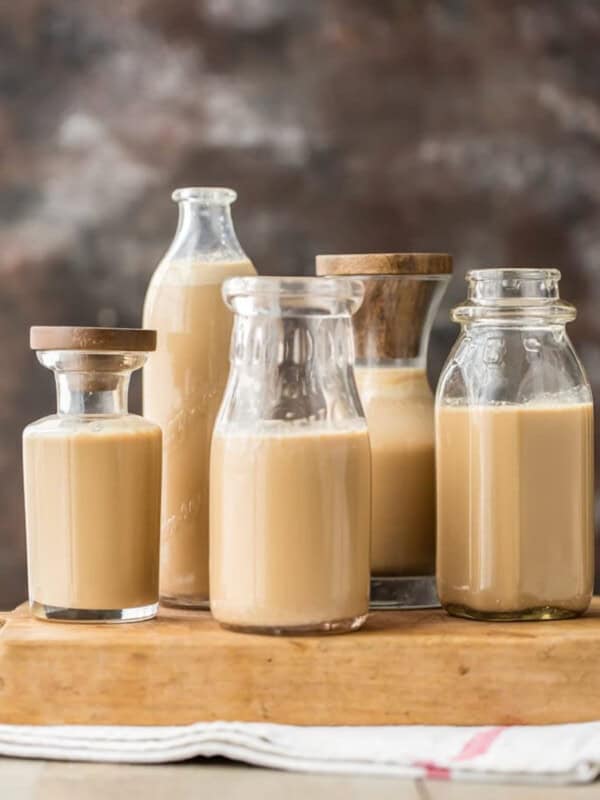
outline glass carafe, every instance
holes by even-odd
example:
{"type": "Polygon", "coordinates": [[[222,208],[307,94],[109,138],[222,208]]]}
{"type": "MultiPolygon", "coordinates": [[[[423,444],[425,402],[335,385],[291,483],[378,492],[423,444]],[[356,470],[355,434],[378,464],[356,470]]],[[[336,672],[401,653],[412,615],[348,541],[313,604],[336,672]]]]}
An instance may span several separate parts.
{"type": "Polygon", "coordinates": [[[314,278],[243,278],[226,281],[223,292],[227,304],[235,313],[229,380],[213,436],[211,460],[210,551],[211,611],[220,624],[235,630],[268,633],[340,632],[354,630],[364,622],[368,610],[370,530],[370,454],[367,428],[354,379],[351,316],[361,303],[363,290],[360,282],[347,279],[322,280],[314,278]]]}
{"type": "Polygon", "coordinates": [[[208,573],[208,508],[210,439],[228,374],[228,355],[232,318],[221,297],[221,283],[230,276],[255,274],[254,268],[238,242],[231,217],[231,205],[237,196],[233,190],[218,188],[187,188],[175,190],[172,197],[179,205],[179,221],[174,240],[151,279],[144,306],[144,325],[157,329],[158,345],[145,370],[143,389],[144,414],[162,426],[164,434],[160,588],[162,602],[189,607],[207,607],[209,594],[208,573]]]}
{"type": "Polygon", "coordinates": [[[322,274],[351,274],[359,277],[365,288],[365,300],[353,319],[356,353],[356,378],[369,427],[372,455],[372,487],[373,494],[371,608],[411,608],[437,605],[435,585],[435,473],[433,396],[426,374],[428,344],[431,327],[452,270],[452,258],[445,254],[414,253],[406,254],[323,255],[317,257],[317,273],[322,274]]]}
{"type": "Polygon", "coordinates": [[[594,570],[593,493],[593,414],[591,389],[564,327],[575,318],[575,308],[559,298],[560,273],[553,269],[503,269],[478,270],[468,273],[468,300],[453,311],[453,319],[461,325],[461,332],[441,376],[436,401],[438,516],[437,576],[440,601],[450,613],[468,618],[490,620],[553,619],[579,615],[588,607],[592,592],[594,570]]]}
{"type": "Polygon", "coordinates": [[[155,616],[158,606],[158,587],[161,463],[161,429],[155,424],[127,411],[127,394],[131,372],[141,368],[156,342],[155,331],[144,330],[54,327],[34,327],[31,331],[31,345],[43,365],[54,372],[57,386],[58,413],[28,425],[23,434],[24,478],[30,606],[34,615],[43,619],[76,622],[115,622],[143,620],[155,616]]]}

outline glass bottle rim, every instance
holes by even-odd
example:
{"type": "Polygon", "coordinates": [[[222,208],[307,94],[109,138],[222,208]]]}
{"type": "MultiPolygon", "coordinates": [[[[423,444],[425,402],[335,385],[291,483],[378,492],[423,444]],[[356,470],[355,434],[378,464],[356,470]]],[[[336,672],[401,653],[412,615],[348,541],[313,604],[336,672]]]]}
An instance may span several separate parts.
{"type": "Polygon", "coordinates": [[[508,280],[519,280],[560,281],[562,277],[560,270],[556,268],[534,267],[490,267],[488,268],[480,268],[468,271],[465,278],[466,282],[488,280],[495,281],[503,279],[508,280]]]}
{"type": "Polygon", "coordinates": [[[230,205],[237,199],[237,191],[226,187],[197,187],[184,187],[175,189],[172,193],[171,197],[174,202],[190,201],[207,204],[230,205]]]}
{"type": "Polygon", "coordinates": [[[352,314],[360,307],[364,296],[364,287],[361,280],[353,277],[279,276],[230,277],[223,284],[222,293],[224,300],[232,310],[242,313],[266,313],[288,315],[300,314],[329,316],[334,315],[352,314]]]}
{"type": "Polygon", "coordinates": [[[84,375],[122,374],[134,372],[142,367],[146,362],[150,353],[146,351],[124,350],[62,349],[37,349],[36,354],[37,360],[45,367],[55,372],[65,373],[69,372],[84,375]]]}

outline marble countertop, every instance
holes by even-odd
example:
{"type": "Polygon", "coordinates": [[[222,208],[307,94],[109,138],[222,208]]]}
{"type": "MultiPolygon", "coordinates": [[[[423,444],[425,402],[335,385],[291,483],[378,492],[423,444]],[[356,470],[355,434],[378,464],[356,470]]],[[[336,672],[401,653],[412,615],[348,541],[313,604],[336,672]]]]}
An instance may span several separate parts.
{"type": "Polygon", "coordinates": [[[218,759],[173,765],[145,766],[51,762],[34,760],[0,759],[0,795],[11,800],[117,800],[121,798],[141,797],[147,800],[197,800],[201,798],[224,798],[236,800],[311,800],[481,800],[583,800],[587,798],[600,798],[600,783],[571,787],[498,785],[380,778],[322,776],[290,773],[251,767],[218,759]]]}

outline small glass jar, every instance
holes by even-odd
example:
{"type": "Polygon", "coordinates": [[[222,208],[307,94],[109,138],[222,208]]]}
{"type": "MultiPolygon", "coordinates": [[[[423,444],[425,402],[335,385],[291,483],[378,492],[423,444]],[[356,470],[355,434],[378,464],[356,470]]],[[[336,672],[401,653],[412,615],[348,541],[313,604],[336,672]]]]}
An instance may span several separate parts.
{"type": "Polygon", "coordinates": [[[371,607],[380,609],[431,607],[439,605],[435,589],[435,489],[434,402],[426,371],[428,342],[432,324],[452,272],[452,258],[446,254],[426,253],[387,254],[323,255],[317,257],[317,273],[323,275],[355,275],[365,286],[365,300],[353,319],[356,354],[356,378],[368,424],[372,454],[372,482],[373,502],[371,568],[371,607]]]}
{"type": "Polygon", "coordinates": [[[370,452],[367,428],[354,379],[351,315],[359,306],[364,292],[359,281],[336,279],[259,277],[230,279],[223,286],[223,298],[234,313],[230,375],[213,435],[211,455],[210,550],[211,611],[220,624],[232,630],[273,634],[352,631],[363,625],[368,612],[370,531],[370,452]]]}
{"type": "Polygon", "coordinates": [[[157,425],[126,411],[130,374],[142,366],[156,342],[156,331],[131,329],[37,327],[31,328],[31,345],[43,365],[55,373],[59,412],[28,425],[23,434],[23,449],[29,591],[31,613],[42,619],[75,622],[122,622],[149,619],[157,613],[160,518],[161,430],[157,425]]]}
{"type": "Polygon", "coordinates": [[[450,614],[481,620],[533,620],[567,618],[583,613],[591,601],[594,572],[593,479],[593,413],[591,389],[564,327],[577,316],[574,307],[559,298],[560,273],[553,269],[500,269],[478,270],[468,273],[468,300],[453,311],[453,319],[461,325],[461,332],[440,378],[436,404],[438,529],[437,550],[437,575],[439,599],[450,614]]]}
{"type": "Polygon", "coordinates": [[[144,304],[143,325],[158,331],[158,346],[144,370],[143,393],[144,414],[162,427],[164,434],[160,580],[160,601],[176,607],[208,608],[209,477],[210,445],[213,427],[226,383],[229,366],[228,355],[233,317],[222,301],[221,284],[229,277],[255,274],[255,269],[237,239],[230,209],[237,196],[232,189],[213,187],[189,187],[176,190],[172,196],[179,208],[178,226],[173,240],[151,279],[144,304]]]}

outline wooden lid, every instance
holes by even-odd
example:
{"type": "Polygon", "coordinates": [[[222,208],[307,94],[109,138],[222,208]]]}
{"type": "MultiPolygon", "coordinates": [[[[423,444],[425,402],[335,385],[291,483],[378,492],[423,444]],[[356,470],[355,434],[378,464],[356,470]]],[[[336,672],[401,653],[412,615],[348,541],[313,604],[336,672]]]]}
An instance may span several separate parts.
{"type": "Polygon", "coordinates": [[[318,275],[436,275],[452,273],[452,257],[447,253],[367,253],[361,254],[317,255],[316,260],[316,271],[318,275]]]}
{"type": "Polygon", "coordinates": [[[56,326],[33,326],[30,330],[30,347],[34,350],[75,350],[115,352],[150,352],[156,350],[156,331],[147,329],[84,327],[56,326]]]}

